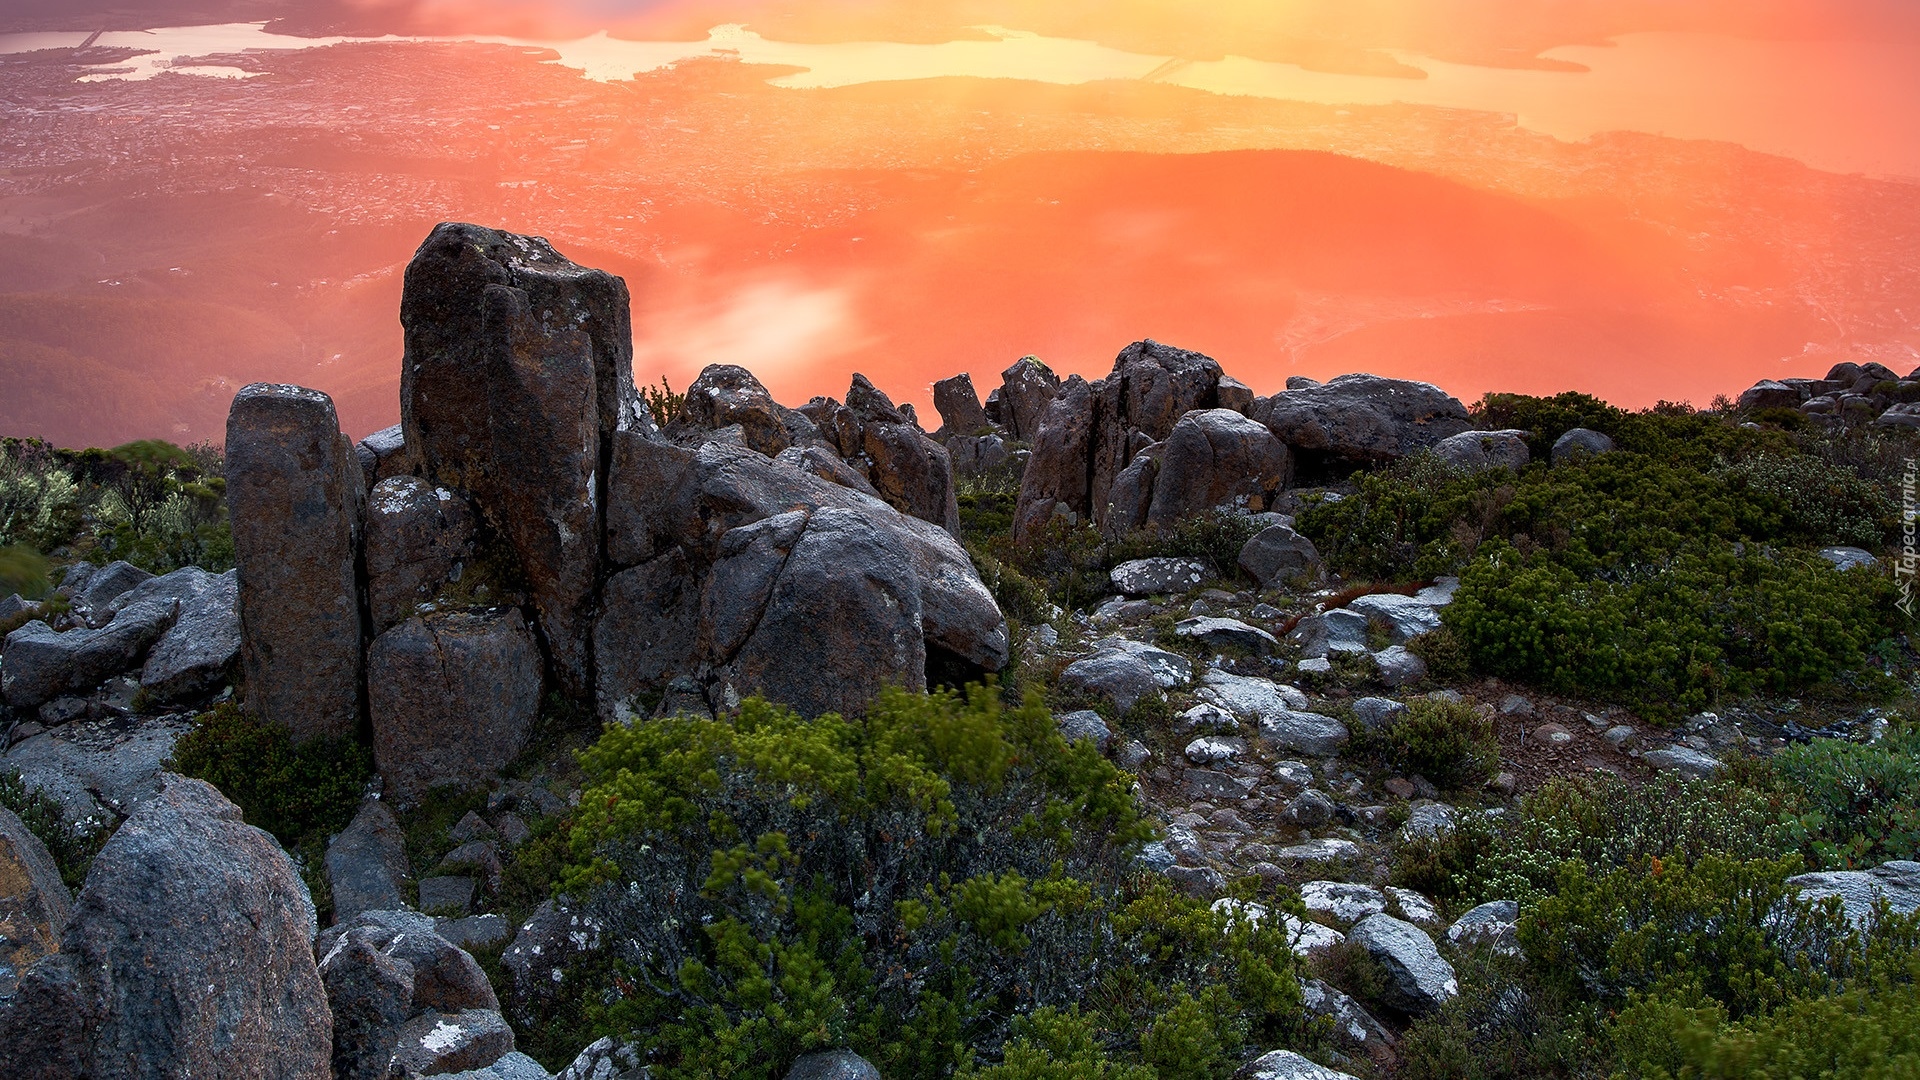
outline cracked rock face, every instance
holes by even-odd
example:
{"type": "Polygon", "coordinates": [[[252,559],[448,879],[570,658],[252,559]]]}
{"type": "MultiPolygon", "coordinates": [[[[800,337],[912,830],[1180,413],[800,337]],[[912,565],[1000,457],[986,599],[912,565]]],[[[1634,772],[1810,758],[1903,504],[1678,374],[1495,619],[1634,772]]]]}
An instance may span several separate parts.
{"type": "Polygon", "coordinates": [[[542,689],[540,651],[516,608],[473,612],[433,613],[409,619],[378,637],[368,652],[368,696],[374,736],[374,755],[381,774],[395,798],[414,798],[440,783],[477,784],[514,759],[524,747],[538,711],[542,689]]]}

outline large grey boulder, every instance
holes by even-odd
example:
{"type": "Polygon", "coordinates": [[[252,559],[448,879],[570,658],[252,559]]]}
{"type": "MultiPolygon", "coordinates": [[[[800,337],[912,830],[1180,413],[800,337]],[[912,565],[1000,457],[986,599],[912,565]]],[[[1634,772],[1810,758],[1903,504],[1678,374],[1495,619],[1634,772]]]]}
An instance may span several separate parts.
{"type": "Polygon", "coordinates": [[[1247,541],[1237,558],[1238,566],[1266,588],[1298,578],[1318,579],[1324,571],[1323,561],[1312,541],[1287,525],[1275,524],[1267,527],[1247,541]]]}
{"type": "Polygon", "coordinates": [[[409,619],[378,637],[368,651],[369,699],[375,761],[390,793],[399,799],[412,799],[438,784],[478,785],[510,762],[522,751],[538,712],[542,691],[540,651],[516,608],[481,611],[434,613],[409,619]]]}
{"type": "Polygon", "coordinates": [[[1431,938],[1417,926],[1385,914],[1374,914],[1359,922],[1349,934],[1349,939],[1364,948],[1382,969],[1388,980],[1382,996],[1384,1003],[1410,1016],[1425,1016],[1437,1011],[1441,1005],[1458,994],[1459,988],[1454,970],[1439,954],[1431,938]]]}
{"type": "MultiPolygon", "coordinates": [[[[1195,410],[1213,409],[1218,403],[1217,388],[1222,375],[1220,364],[1208,356],[1145,339],[1129,345],[1118,354],[1110,374],[1094,387],[1095,421],[1087,468],[1091,517],[1097,525],[1104,523],[1109,491],[1119,473],[1127,467],[1143,444],[1169,440],[1181,419],[1195,410]]],[[[1224,427],[1221,436],[1232,442],[1224,427]]]]}
{"type": "Polygon", "coordinates": [[[943,438],[978,435],[989,426],[989,419],[968,373],[962,373],[933,383],[933,399],[935,407],[942,420],[942,429],[938,434],[943,438]]]}
{"type": "Polygon", "coordinates": [[[1025,543],[1035,541],[1057,517],[1074,524],[1091,520],[1088,464],[1095,422],[1095,389],[1076,374],[1063,383],[1037,422],[1037,430],[1025,437],[1032,442],[1032,454],[1023,473],[1015,517],[1015,540],[1025,543]]]}
{"type": "Polygon", "coordinates": [[[1309,1013],[1324,1018],[1331,1023],[1335,1039],[1347,1049],[1363,1051],[1378,1060],[1388,1057],[1397,1040],[1389,1030],[1354,999],[1318,979],[1302,979],[1301,984],[1302,1004],[1309,1013]]]}
{"type": "Polygon", "coordinates": [[[1013,439],[1035,441],[1044,416],[1062,384],[1060,377],[1037,358],[1029,356],[1016,361],[1002,373],[1002,384],[997,394],[1002,424],[1013,439]]]}
{"type": "Polygon", "coordinates": [[[43,958],[27,972],[13,1008],[0,1008],[0,1076],[117,1078],[175,1076],[309,1080],[330,1075],[332,1019],[311,950],[315,929],[313,905],[292,863],[269,835],[242,822],[239,810],[204,782],[169,776],[160,794],[121,826],[96,858],[57,953],[43,958]]]}
{"type": "Polygon", "coordinates": [[[858,440],[856,446],[841,446],[842,453],[866,462],[869,484],[884,501],[906,515],[936,524],[957,536],[959,529],[958,508],[951,459],[946,449],[917,426],[863,375],[855,374],[847,396],[848,431],[839,437],[858,440]]]}
{"type": "Polygon", "coordinates": [[[1554,465],[1561,465],[1577,460],[1610,452],[1615,448],[1613,440],[1603,433],[1584,428],[1573,428],[1562,434],[1555,442],[1551,450],[1550,459],[1554,465]]]}
{"type": "Polygon", "coordinates": [[[1796,889],[1802,899],[1817,902],[1829,897],[1838,897],[1846,916],[1857,925],[1865,925],[1871,918],[1874,905],[1883,900],[1892,913],[1906,915],[1920,909],[1920,861],[1892,861],[1864,871],[1830,871],[1805,874],[1790,878],[1786,884],[1796,889]]]}
{"type": "Polygon", "coordinates": [[[1191,662],[1179,655],[1121,637],[1110,637],[1095,643],[1093,654],[1070,663],[1060,676],[1061,688],[1109,701],[1123,714],[1141,699],[1188,682],[1192,676],[1191,662]]]}
{"type": "Polygon", "coordinates": [[[1737,402],[1738,408],[1744,411],[1772,408],[1797,408],[1809,395],[1805,387],[1798,387],[1774,380],[1762,380],[1741,394],[1737,402]]]}
{"type": "Polygon", "coordinates": [[[1152,557],[1121,562],[1110,571],[1110,580],[1117,591],[1128,596],[1146,596],[1162,594],[1184,595],[1205,582],[1210,574],[1206,564],[1194,559],[1175,557],[1152,557]]]}
{"type": "Polygon", "coordinates": [[[71,597],[72,609],[92,627],[104,626],[113,615],[112,602],[143,583],[154,579],[154,574],[124,561],[115,561],[97,570],[88,577],[84,587],[71,597]]]}
{"type": "Polygon", "coordinates": [[[1349,602],[1347,610],[1358,612],[1370,620],[1385,624],[1391,641],[1396,644],[1402,644],[1414,637],[1439,629],[1442,623],[1437,607],[1416,597],[1393,593],[1376,593],[1361,596],[1349,602]]]}
{"type": "Polygon", "coordinates": [[[1469,431],[1447,437],[1434,445],[1433,452],[1440,460],[1461,469],[1475,472],[1496,467],[1518,473],[1531,461],[1526,431],[1506,429],[1494,431],[1469,431]]]}
{"type": "Polygon", "coordinates": [[[336,922],[350,922],[364,911],[398,910],[404,906],[400,884],[411,876],[405,851],[405,833],[383,800],[365,799],[350,824],[328,844],[325,859],[336,922]]]}
{"type": "Polygon", "coordinates": [[[1675,772],[1688,779],[1700,779],[1712,776],[1722,768],[1722,762],[1710,754],[1683,745],[1674,745],[1661,749],[1648,751],[1642,755],[1642,760],[1657,770],[1675,772]]]}
{"type": "Polygon", "coordinates": [[[155,598],[125,607],[104,628],[55,631],[44,621],[34,620],[8,634],[0,655],[0,694],[14,709],[33,709],[64,694],[90,691],[107,678],[138,667],[149,649],[175,624],[178,603],[168,598],[155,598]]]}
{"type": "Polygon", "coordinates": [[[1332,717],[1307,711],[1286,710],[1260,716],[1259,724],[1260,738],[1278,750],[1294,751],[1318,757],[1336,756],[1351,734],[1344,724],[1332,717]]]}
{"type": "Polygon", "coordinates": [[[417,478],[406,476],[384,479],[374,486],[367,502],[365,553],[369,614],[375,635],[410,617],[418,605],[433,598],[443,586],[458,581],[474,553],[477,521],[466,500],[417,478]]]}
{"type": "MultiPolygon", "coordinates": [[[[211,575],[190,567],[176,574],[198,574],[195,591],[181,597],[177,619],[150,651],[140,676],[141,688],[162,701],[188,701],[214,692],[232,680],[242,646],[242,629],[239,614],[239,588],[237,571],[211,575]]],[[[159,583],[177,575],[154,579],[159,583]]]]}
{"type": "Polygon", "coordinates": [[[391,477],[409,474],[417,465],[405,442],[404,425],[397,424],[369,435],[357,445],[355,451],[362,470],[363,478],[369,489],[380,481],[391,477]]]}
{"type": "Polygon", "coordinates": [[[1470,429],[1472,424],[1462,403],[1431,384],[1350,373],[1318,386],[1286,391],[1256,403],[1251,414],[1291,448],[1318,463],[1339,468],[1355,467],[1397,459],[1470,429]]]}
{"type": "Polygon", "coordinates": [[[484,1068],[514,1050],[512,1034],[500,1014],[498,999],[473,957],[439,935],[431,919],[409,911],[368,911],[323,933],[314,946],[334,1021],[333,1074],[338,1080],[382,1080],[390,1075],[408,1077],[484,1068]]]}
{"type": "Polygon", "coordinates": [[[47,848],[11,811],[0,805],[0,1003],[13,994],[21,973],[42,957],[55,952],[72,913],[72,899],[47,848]]]}
{"type": "Polygon", "coordinates": [[[162,764],[170,757],[176,740],[192,726],[178,717],[146,717],[129,721],[122,719],[79,720],[30,737],[14,745],[6,754],[5,765],[18,770],[26,786],[58,802],[65,821],[109,824],[132,812],[159,793],[162,764]]]}
{"type": "Polygon", "coordinates": [[[785,1080],[881,1080],[881,1073],[870,1063],[852,1051],[841,1050],[803,1055],[795,1061],[786,1076],[785,1080]]]}
{"type": "Polygon", "coordinates": [[[1519,909],[1517,902],[1509,900],[1498,900],[1481,904],[1466,912],[1447,928],[1447,937],[1454,944],[1464,946],[1480,943],[1509,954],[1517,954],[1517,928],[1519,909]]]}
{"type": "Polygon", "coordinates": [[[290,731],[298,742],[321,736],[350,737],[359,727],[362,692],[362,626],[356,555],[365,488],[350,441],[340,431],[332,400],[318,391],[278,384],[252,384],[236,395],[228,417],[225,473],[237,564],[247,708],[290,731]]]}
{"type": "Polygon", "coordinates": [[[1275,1049],[1245,1066],[1235,1074],[1235,1080],[1358,1080],[1350,1074],[1324,1067],[1293,1051],[1275,1049]]]}
{"type": "Polygon", "coordinates": [[[1292,462],[1287,446],[1261,424],[1234,411],[1216,408],[1196,410],[1181,416],[1166,439],[1153,484],[1152,499],[1146,515],[1147,523],[1165,527],[1183,518],[1218,508],[1263,512],[1291,480],[1292,462]]]}
{"type": "Polygon", "coordinates": [[[1303,658],[1321,658],[1336,653],[1359,653],[1368,651],[1369,620],[1365,614],[1345,607],[1303,617],[1289,634],[1286,640],[1301,647],[1303,658]]]}

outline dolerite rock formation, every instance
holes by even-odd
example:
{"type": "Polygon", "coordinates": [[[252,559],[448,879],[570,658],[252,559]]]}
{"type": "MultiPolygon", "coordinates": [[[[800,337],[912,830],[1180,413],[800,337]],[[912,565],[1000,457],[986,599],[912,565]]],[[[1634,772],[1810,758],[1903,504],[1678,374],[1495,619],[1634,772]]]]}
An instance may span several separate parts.
{"type": "Polygon", "coordinates": [[[376,483],[368,500],[365,557],[369,611],[373,632],[378,634],[409,617],[422,602],[430,601],[445,585],[458,581],[476,549],[476,521],[468,502],[445,489],[410,476],[389,478],[376,483]]]}
{"type": "Polygon", "coordinates": [[[432,613],[408,619],[378,637],[368,651],[369,705],[374,735],[374,758],[389,791],[401,799],[412,799],[439,783],[478,784],[512,761],[524,746],[538,712],[542,686],[540,653],[518,610],[508,609],[432,613]]]}
{"type": "Polygon", "coordinates": [[[1354,373],[1336,378],[1318,386],[1286,391],[1256,402],[1251,414],[1316,468],[1350,469],[1396,459],[1471,429],[1471,421],[1463,404],[1431,384],[1354,373]]]}
{"type": "Polygon", "coordinates": [[[242,822],[240,811],[206,783],[168,776],[159,795],[126,821],[97,856],[56,953],[42,958],[29,969],[12,1001],[0,1006],[0,1075],[18,1079],[155,1077],[320,1079],[330,1075],[333,1021],[310,948],[316,931],[313,905],[291,861],[269,835],[242,822]]]}
{"type": "Polygon", "coordinates": [[[821,439],[815,421],[799,411],[782,406],[749,370],[733,365],[709,365],[687,389],[682,413],[667,426],[667,437],[677,442],[704,441],[708,434],[738,427],[737,442],[771,458],[791,446],[813,444],[821,439]]]}
{"type": "Polygon", "coordinates": [[[333,1020],[332,1075],[338,1080],[380,1080],[452,1073],[489,1066],[514,1050],[514,1036],[499,1012],[499,1000],[474,957],[438,935],[431,918],[407,911],[369,911],[321,934],[315,948],[333,1020]]]}
{"type": "Polygon", "coordinates": [[[332,400],[318,391],[276,384],[252,384],[236,395],[227,424],[226,477],[238,573],[243,665],[249,709],[290,730],[296,739],[353,736],[361,719],[363,626],[357,567],[364,486],[351,442],[340,432],[332,400]]]}
{"type": "Polygon", "coordinates": [[[1218,507],[1261,513],[1292,480],[1292,464],[1288,447],[1261,425],[1230,409],[1208,409],[1189,412],[1180,418],[1164,445],[1144,523],[1163,526],[1218,507]]]}
{"type": "MultiPolygon", "coordinates": [[[[942,420],[942,428],[935,437],[971,436],[981,434],[989,427],[990,421],[971,380],[970,374],[963,373],[937,382],[933,385],[933,396],[935,407],[942,420]]],[[[1052,397],[1049,390],[1047,401],[1052,397]]]]}

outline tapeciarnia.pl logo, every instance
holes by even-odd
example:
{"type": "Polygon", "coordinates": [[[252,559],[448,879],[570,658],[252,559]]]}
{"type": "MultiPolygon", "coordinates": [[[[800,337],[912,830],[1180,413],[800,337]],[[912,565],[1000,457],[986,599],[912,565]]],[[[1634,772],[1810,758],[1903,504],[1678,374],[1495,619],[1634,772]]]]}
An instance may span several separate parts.
{"type": "Polygon", "coordinates": [[[1920,570],[1920,503],[1916,496],[1916,485],[1920,478],[1920,469],[1916,465],[1916,459],[1909,458],[1904,461],[1902,480],[1902,539],[1901,556],[1894,572],[1901,596],[1896,605],[1909,619],[1915,618],[1915,590],[1916,572],[1920,570]]]}

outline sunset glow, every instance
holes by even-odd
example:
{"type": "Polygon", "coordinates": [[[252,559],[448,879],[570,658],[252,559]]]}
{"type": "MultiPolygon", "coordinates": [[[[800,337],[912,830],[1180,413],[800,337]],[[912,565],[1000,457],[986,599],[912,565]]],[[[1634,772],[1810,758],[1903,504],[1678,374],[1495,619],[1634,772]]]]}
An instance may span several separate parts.
{"type": "Polygon", "coordinates": [[[626,275],[635,299],[637,377],[682,386],[710,362],[751,366],[784,401],[843,391],[852,370],[926,409],[931,381],[964,370],[986,386],[1016,357],[1036,353],[1060,370],[1101,375],[1124,343],[1147,336],[1208,352],[1267,394],[1289,377],[1362,370],[1434,381],[1465,400],[1489,390],[1587,390],[1628,406],[1733,393],[1761,377],[1820,374],[1837,359],[1877,359],[1903,372],[1920,360],[1920,24],[1898,4],[1660,3],[1533,5],[1497,0],[1234,3],[1046,3],[1016,0],[786,4],[737,0],[540,4],[492,0],[350,1],[211,26],[153,16],[148,27],[40,17],[0,24],[0,85],[20,107],[0,118],[0,427],[75,442],[215,437],[232,387],[261,377],[327,388],[356,435],[394,422],[399,270],[434,221],[471,220],[550,237],[569,256],[626,275]],[[38,405],[79,387],[101,388],[88,415],[62,415],[38,405]]]}

